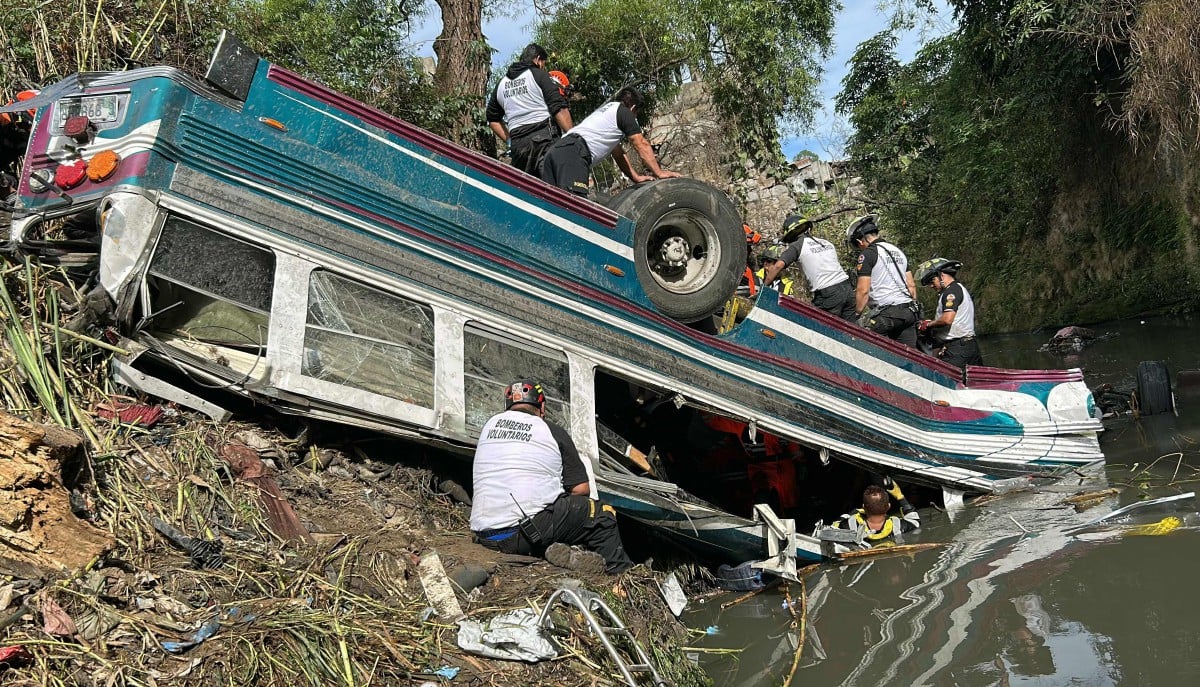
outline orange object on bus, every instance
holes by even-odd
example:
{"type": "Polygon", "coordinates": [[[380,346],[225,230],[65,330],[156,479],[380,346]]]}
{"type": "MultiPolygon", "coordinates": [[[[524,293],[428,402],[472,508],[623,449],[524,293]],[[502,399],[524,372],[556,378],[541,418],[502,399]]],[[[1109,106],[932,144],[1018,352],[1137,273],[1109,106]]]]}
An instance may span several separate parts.
{"type": "Polygon", "coordinates": [[[120,158],[118,154],[111,150],[102,150],[94,155],[87,165],[87,176],[90,181],[94,183],[103,181],[110,177],[116,170],[119,166],[120,158]]]}

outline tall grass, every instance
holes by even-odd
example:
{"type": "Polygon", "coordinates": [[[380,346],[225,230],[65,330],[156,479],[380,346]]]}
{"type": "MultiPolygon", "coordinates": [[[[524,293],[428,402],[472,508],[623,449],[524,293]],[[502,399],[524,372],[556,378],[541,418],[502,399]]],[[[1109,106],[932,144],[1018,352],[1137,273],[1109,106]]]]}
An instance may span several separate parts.
{"type": "Polygon", "coordinates": [[[22,263],[7,264],[0,280],[0,320],[3,326],[3,343],[0,347],[0,390],[6,409],[39,422],[50,423],[77,430],[88,440],[95,451],[101,448],[101,442],[88,406],[110,392],[106,373],[108,352],[99,341],[63,330],[64,307],[72,308],[84,299],[63,270],[40,267],[27,260],[22,263]]]}

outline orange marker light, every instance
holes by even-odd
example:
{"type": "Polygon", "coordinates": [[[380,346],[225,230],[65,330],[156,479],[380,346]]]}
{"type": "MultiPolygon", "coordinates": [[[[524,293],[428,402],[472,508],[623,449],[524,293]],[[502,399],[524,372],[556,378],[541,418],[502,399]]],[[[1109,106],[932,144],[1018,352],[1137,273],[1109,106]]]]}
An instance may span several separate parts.
{"type": "Polygon", "coordinates": [[[614,275],[620,277],[624,277],[625,275],[624,271],[617,267],[610,265],[605,265],[604,268],[605,270],[614,275]]]}
{"type": "Polygon", "coordinates": [[[762,329],[761,331],[762,335],[772,339],[776,338],[775,332],[769,329],[762,329]]]}
{"type": "Polygon", "coordinates": [[[94,182],[100,182],[105,180],[112,176],[119,166],[120,160],[119,155],[115,152],[111,150],[102,150],[92,157],[87,166],[87,176],[90,181],[94,182]]]}
{"type": "Polygon", "coordinates": [[[259,117],[258,121],[266,125],[284,132],[288,131],[287,127],[282,123],[274,119],[266,117],[259,117]]]}

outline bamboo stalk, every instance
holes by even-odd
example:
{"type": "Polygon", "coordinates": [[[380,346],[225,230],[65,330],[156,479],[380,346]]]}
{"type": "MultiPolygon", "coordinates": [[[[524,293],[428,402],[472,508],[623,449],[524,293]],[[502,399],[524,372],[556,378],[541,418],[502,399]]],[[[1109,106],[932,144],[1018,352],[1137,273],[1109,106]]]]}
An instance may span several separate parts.
{"type": "Polygon", "coordinates": [[[129,355],[129,351],[92,337],[87,336],[55,324],[51,326],[57,334],[64,334],[75,339],[95,346],[102,349],[121,355],[129,355]]]}
{"type": "Polygon", "coordinates": [[[769,589],[772,589],[780,584],[780,580],[777,579],[770,582],[760,589],[748,592],[728,602],[721,604],[720,608],[723,610],[743,602],[769,589]]]}
{"type": "Polygon", "coordinates": [[[851,551],[837,555],[840,560],[853,560],[890,555],[908,554],[940,547],[946,545],[943,543],[922,543],[918,544],[901,545],[888,547],[877,547],[870,549],[851,551]]]}
{"type": "Polygon", "coordinates": [[[794,655],[792,664],[788,675],[784,682],[783,687],[790,687],[800,662],[806,638],[807,614],[807,601],[806,586],[803,578],[800,579],[801,589],[801,604],[800,627],[800,635],[797,648],[794,655]]]}

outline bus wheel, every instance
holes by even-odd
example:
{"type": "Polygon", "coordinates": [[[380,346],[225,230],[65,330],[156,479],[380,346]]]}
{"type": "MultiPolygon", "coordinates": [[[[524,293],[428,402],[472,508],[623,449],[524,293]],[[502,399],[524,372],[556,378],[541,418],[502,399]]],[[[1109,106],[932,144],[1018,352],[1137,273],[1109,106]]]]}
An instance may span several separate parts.
{"type": "Polygon", "coordinates": [[[608,203],[610,208],[635,222],[634,258],[638,279],[651,301],[663,314],[682,322],[694,322],[710,316],[720,308],[734,292],[745,266],[746,253],[745,238],[739,213],[725,194],[699,181],[685,178],[670,178],[639,184],[616,195],[608,203]]]}

